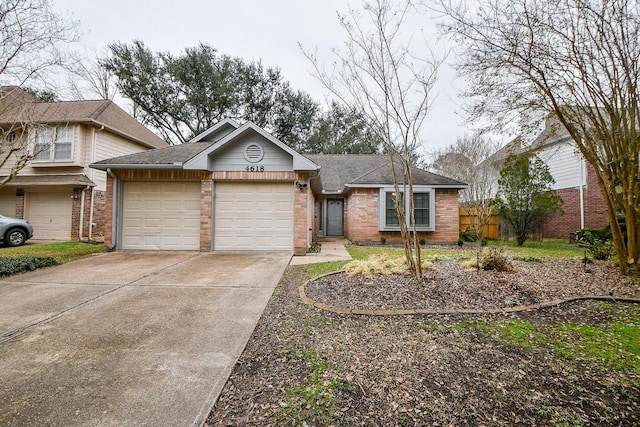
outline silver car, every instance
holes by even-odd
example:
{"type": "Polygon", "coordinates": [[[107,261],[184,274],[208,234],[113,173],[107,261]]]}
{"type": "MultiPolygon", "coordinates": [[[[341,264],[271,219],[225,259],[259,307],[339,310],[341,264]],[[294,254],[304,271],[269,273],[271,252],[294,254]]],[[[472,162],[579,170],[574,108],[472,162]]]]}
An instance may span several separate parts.
{"type": "Polygon", "coordinates": [[[0,244],[11,247],[23,245],[25,242],[33,236],[33,227],[26,221],[6,216],[0,215],[0,244]]]}

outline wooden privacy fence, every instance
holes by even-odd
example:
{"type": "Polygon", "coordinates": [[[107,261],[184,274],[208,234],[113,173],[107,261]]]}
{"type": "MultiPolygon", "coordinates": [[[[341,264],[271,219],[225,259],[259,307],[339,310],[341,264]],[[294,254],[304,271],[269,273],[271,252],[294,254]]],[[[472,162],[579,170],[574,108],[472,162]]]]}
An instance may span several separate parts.
{"type": "MultiPolygon", "coordinates": [[[[475,212],[476,212],[475,208],[471,210],[471,214],[464,208],[459,208],[459,227],[460,231],[464,231],[470,228],[473,228],[473,225],[477,223],[475,212]]],[[[493,239],[499,239],[499,219],[496,214],[492,214],[484,228],[484,238],[493,239]]]]}

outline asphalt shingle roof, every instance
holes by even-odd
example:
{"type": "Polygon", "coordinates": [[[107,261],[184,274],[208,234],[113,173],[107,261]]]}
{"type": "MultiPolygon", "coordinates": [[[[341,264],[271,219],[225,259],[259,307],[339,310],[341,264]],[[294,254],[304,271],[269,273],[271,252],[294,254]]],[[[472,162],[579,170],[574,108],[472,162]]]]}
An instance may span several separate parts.
{"type": "Polygon", "coordinates": [[[151,148],[157,148],[166,147],[168,144],[110,100],[67,101],[57,102],[35,102],[33,96],[19,88],[11,87],[3,87],[0,91],[0,125],[19,123],[41,123],[45,124],[90,123],[100,126],[141,143],[151,148]]]}
{"type": "MultiPolygon", "coordinates": [[[[305,156],[320,166],[320,175],[323,190],[331,192],[342,191],[348,185],[355,187],[359,185],[389,185],[393,183],[393,175],[389,159],[387,155],[319,154],[305,156]]],[[[464,186],[464,183],[414,167],[412,171],[414,185],[432,185],[457,187],[464,186]]],[[[396,168],[396,173],[401,170],[399,162],[396,168]]]]}
{"type": "Polygon", "coordinates": [[[151,169],[155,165],[172,165],[176,164],[180,165],[211,146],[215,142],[194,142],[192,143],[186,143],[179,145],[140,152],[104,160],[94,163],[94,165],[149,165],[151,169]]]}

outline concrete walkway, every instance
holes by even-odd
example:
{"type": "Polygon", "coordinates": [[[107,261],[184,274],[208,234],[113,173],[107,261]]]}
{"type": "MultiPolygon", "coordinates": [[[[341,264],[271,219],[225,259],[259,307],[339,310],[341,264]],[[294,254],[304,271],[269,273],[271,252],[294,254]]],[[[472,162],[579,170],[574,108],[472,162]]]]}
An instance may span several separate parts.
{"type": "Polygon", "coordinates": [[[334,239],[324,239],[320,241],[321,245],[321,252],[316,254],[308,254],[305,256],[294,256],[291,260],[290,265],[299,265],[335,261],[351,260],[352,258],[344,246],[350,243],[347,239],[340,238],[334,239]]]}
{"type": "Polygon", "coordinates": [[[203,424],[247,342],[290,259],[290,253],[203,254],[192,252],[120,252],[100,255],[54,267],[23,274],[0,281],[0,426],[111,426],[136,425],[199,426],[203,424]]]}

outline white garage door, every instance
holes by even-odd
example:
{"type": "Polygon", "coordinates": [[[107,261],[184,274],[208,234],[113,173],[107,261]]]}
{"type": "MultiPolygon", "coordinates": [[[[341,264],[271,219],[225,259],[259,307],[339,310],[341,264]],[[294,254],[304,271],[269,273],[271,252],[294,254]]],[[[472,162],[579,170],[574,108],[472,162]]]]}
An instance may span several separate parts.
{"type": "Polygon", "coordinates": [[[16,213],[16,193],[15,189],[12,189],[8,192],[0,192],[0,215],[8,216],[11,217],[15,217],[16,213]]]}
{"type": "Polygon", "coordinates": [[[72,214],[72,191],[67,193],[41,193],[39,192],[27,193],[29,209],[28,221],[34,227],[34,239],[57,240],[71,240],[72,214]]]}
{"type": "Polygon", "coordinates": [[[214,250],[293,250],[294,232],[294,186],[290,183],[215,183],[215,213],[214,250]]]}
{"type": "Polygon", "coordinates": [[[200,238],[200,182],[126,182],[124,186],[123,211],[122,249],[151,250],[199,250],[200,238]]]}

